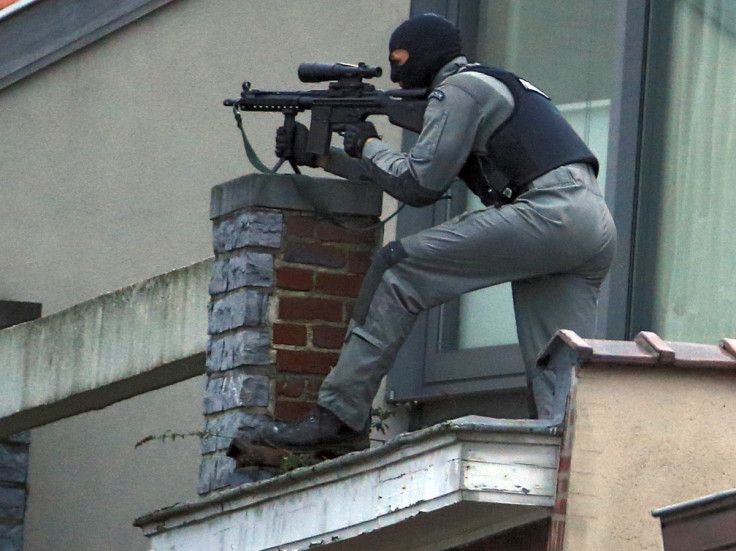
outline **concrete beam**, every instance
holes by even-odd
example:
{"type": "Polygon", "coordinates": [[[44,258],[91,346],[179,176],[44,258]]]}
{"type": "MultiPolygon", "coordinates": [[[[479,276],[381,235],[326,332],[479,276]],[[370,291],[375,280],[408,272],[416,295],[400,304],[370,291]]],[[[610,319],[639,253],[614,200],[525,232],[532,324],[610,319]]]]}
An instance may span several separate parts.
{"type": "Polygon", "coordinates": [[[124,399],[178,382],[204,373],[207,336],[207,313],[210,259],[96,298],[55,314],[0,331],[0,438],[60,419],[107,406],[124,399]]]}

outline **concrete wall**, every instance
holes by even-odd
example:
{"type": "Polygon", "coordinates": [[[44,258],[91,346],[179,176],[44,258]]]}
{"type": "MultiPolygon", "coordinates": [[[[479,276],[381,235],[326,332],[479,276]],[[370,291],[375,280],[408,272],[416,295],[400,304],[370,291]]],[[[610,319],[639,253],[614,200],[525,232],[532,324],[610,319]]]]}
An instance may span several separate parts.
{"type": "MultiPolygon", "coordinates": [[[[211,231],[208,216],[210,186],[250,172],[230,111],[220,105],[223,98],[237,96],[241,81],[248,79],[259,89],[298,88],[296,69],[300,61],[361,61],[386,66],[388,34],[409,13],[409,0],[291,2],[286,0],[179,0],[0,92],[2,195],[0,202],[0,299],[41,301],[47,315],[98,295],[211,256],[211,231]]],[[[128,550],[145,549],[146,541],[128,522],[137,514],[195,495],[199,452],[195,439],[153,444],[133,450],[138,439],[170,429],[181,432],[201,429],[202,381],[197,379],[32,431],[26,550],[85,549],[128,550]]],[[[271,162],[273,133],[281,119],[266,115],[246,118],[250,137],[261,155],[271,162]]],[[[376,83],[385,88],[391,85],[385,76],[376,83]]]]}
{"type": "Polygon", "coordinates": [[[736,439],[736,374],[732,371],[661,368],[650,366],[631,367],[591,365],[581,368],[577,396],[577,413],[567,507],[565,551],[611,551],[625,549],[662,551],[662,540],[659,520],[651,516],[651,510],[736,487],[736,463],[733,459],[736,439]]]}
{"type": "MultiPolygon", "coordinates": [[[[409,0],[371,2],[323,0],[306,4],[284,0],[182,0],[168,5],[42,71],[0,92],[0,123],[3,193],[0,205],[0,257],[0,298],[24,297],[44,304],[46,314],[209,256],[211,252],[208,212],[210,187],[250,171],[230,110],[220,104],[225,97],[237,97],[244,79],[261,89],[299,88],[296,72],[299,61],[364,61],[387,68],[387,40],[392,28],[408,15],[409,0]]],[[[249,136],[262,156],[272,162],[273,134],[281,119],[276,115],[246,116],[249,136]]],[[[387,88],[391,83],[385,75],[376,84],[387,88]]]]}

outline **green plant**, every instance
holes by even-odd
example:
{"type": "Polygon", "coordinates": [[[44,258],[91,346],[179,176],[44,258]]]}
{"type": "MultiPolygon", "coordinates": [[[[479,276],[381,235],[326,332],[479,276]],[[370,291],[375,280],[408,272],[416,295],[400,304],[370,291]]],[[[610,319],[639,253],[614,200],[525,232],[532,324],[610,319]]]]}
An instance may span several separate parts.
{"type": "Polygon", "coordinates": [[[232,438],[232,436],[221,434],[206,430],[194,431],[186,433],[178,433],[167,429],[162,434],[156,435],[148,435],[136,443],[134,447],[137,448],[145,444],[155,441],[164,442],[168,440],[174,441],[178,439],[195,436],[201,439],[212,437],[221,438],[232,438]]]}
{"type": "Polygon", "coordinates": [[[279,469],[282,474],[299,468],[312,465],[320,461],[320,459],[314,455],[310,454],[305,454],[287,453],[284,457],[279,469]]]}
{"type": "Polygon", "coordinates": [[[373,408],[371,411],[371,420],[370,427],[372,430],[376,430],[384,434],[389,427],[389,426],[386,422],[387,419],[391,418],[395,413],[392,411],[385,410],[381,408],[373,408]]]}

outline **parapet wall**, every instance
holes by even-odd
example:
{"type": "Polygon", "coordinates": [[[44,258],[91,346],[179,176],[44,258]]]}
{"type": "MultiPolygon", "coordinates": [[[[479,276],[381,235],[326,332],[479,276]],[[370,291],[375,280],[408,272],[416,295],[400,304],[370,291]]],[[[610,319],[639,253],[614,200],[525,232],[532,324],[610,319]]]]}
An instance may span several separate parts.
{"type": "Polygon", "coordinates": [[[724,339],[720,346],[664,341],[653,333],[641,332],[633,342],[581,339],[573,333],[562,331],[547,349],[551,357],[572,349],[578,358],[577,375],[569,417],[574,420],[570,456],[567,463],[569,481],[564,481],[562,465],[553,520],[558,524],[556,536],[548,549],[556,551],[617,551],[623,549],[661,551],[663,542],[659,521],[651,515],[654,510],[736,487],[736,463],[733,459],[736,439],[736,340],[724,339]]]}

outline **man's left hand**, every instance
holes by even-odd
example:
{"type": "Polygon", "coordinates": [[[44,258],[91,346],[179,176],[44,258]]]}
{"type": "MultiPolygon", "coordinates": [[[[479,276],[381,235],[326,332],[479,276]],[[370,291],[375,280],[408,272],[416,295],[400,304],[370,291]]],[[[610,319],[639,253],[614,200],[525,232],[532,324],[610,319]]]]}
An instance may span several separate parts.
{"type": "Polygon", "coordinates": [[[363,149],[367,140],[371,138],[380,138],[374,125],[368,121],[358,123],[347,126],[344,131],[344,151],[350,156],[356,158],[361,158],[363,149]]]}

